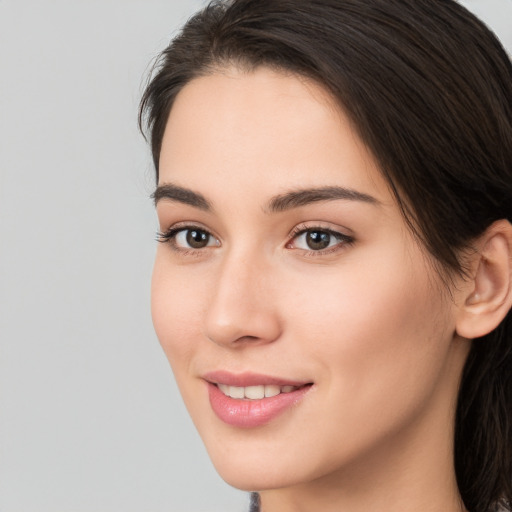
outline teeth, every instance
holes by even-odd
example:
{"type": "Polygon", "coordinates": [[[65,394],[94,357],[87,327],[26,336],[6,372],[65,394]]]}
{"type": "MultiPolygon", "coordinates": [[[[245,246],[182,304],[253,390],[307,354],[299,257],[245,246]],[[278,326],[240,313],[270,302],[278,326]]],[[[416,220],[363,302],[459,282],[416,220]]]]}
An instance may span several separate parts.
{"type": "Polygon", "coordinates": [[[229,389],[229,395],[231,398],[240,399],[244,398],[244,389],[245,388],[241,387],[230,386],[229,389]]]}
{"type": "Polygon", "coordinates": [[[265,390],[264,386],[258,385],[260,386],[251,386],[245,387],[245,391],[244,394],[245,398],[252,399],[260,399],[264,398],[265,394],[265,390]]]}
{"type": "Polygon", "coordinates": [[[266,397],[270,397],[277,396],[281,391],[280,387],[276,385],[265,385],[264,388],[264,396],[266,397]]]}
{"type": "Polygon", "coordinates": [[[225,395],[235,399],[249,399],[256,400],[276,396],[281,393],[288,393],[298,389],[298,387],[286,385],[287,386],[267,385],[259,385],[243,387],[231,386],[219,383],[217,386],[225,395]]]}
{"type": "Polygon", "coordinates": [[[229,396],[229,386],[224,384],[218,384],[219,389],[227,396],[229,396]]]}

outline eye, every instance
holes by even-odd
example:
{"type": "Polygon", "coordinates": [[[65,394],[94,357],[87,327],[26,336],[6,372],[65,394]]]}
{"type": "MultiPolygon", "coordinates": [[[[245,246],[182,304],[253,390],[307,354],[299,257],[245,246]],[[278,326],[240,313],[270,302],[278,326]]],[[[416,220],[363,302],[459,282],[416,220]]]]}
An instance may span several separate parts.
{"type": "Polygon", "coordinates": [[[171,247],[176,250],[199,250],[208,247],[215,246],[219,246],[220,242],[210,233],[206,230],[195,226],[185,226],[183,227],[175,227],[164,233],[158,233],[157,238],[159,242],[170,243],[171,247]]]}
{"type": "Polygon", "coordinates": [[[330,247],[337,242],[336,238],[330,233],[326,231],[313,230],[309,230],[296,237],[295,241],[295,245],[297,248],[313,250],[322,250],[330,247]]]}
{"type": "Polygon", "coordinates": [[[342,246],[351,244],[355,241],[352,237],[329,229],[312,227],[314,228],[298,228],[287,248],[297,249],[322,254],[328,252],[334,251],[341,248],[342,246]]]}
{"type": "Polygon", "coordinates": [[[176,245],[180,247],[187,248],[200,249],[208,246],[213,245],[214,240],[212,236],[206,231],[194,228],[195,229],[184,229],[175,234],[175,241],[176,245]]]}

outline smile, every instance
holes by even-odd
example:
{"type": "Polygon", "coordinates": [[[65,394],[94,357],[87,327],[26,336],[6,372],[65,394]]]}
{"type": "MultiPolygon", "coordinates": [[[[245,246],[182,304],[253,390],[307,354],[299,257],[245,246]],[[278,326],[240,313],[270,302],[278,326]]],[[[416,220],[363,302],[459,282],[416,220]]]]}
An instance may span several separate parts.
{"type": "Polygon", "coordinates": [[[299,387],[288,385],[280,386],[272,384],[262,385],[255,385],[243,387],[224,384],[219,384],[216,385],[225,396],[235,399],[240,399],[259,400],[276,396],[282,393],[290,393],[299,389],[299,387]]]}
{"type": "Polygon", "coordinates": [[[241,374],[232,374],[227,372],[219,371],[202,376],[207,386],[209,402],[213,412],[222,422],[233,427],[244,428],[250,428],[261,427],[287,412],[291,414],[314,386],[311,382],[292,381],[283,379],[249,373],[241,374]]]}

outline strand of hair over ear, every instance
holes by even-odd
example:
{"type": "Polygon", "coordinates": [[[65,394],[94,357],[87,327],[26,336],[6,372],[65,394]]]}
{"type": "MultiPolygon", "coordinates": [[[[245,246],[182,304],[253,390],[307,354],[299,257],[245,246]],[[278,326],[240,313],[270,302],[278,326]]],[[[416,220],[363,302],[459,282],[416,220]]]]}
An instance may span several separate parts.
{"type": "Polygon", "coordinates": [[[254,492],[252,492],[250,498],[250,505],[249,512],[260,512],[260,498],[258,493],[254,492]]]}

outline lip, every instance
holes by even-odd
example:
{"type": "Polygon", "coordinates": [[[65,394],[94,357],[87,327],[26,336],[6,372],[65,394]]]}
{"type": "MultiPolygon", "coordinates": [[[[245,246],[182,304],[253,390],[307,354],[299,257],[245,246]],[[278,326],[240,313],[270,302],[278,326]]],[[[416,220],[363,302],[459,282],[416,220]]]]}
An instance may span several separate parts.
{"type": "Polygon", "coordinates": [[[250,373],[234,374],[222,371],[218,371],[207,374],[203,377],[207,385],[210,404],[213,411],[220,420],[231,426],[241,428],[253,428],[265,425],[299,403],[312,387],[312,382],[302,382],[250,373]],[[216,383],[242,387],[266,384],[282,386],[290,385],[299,388],[294,391],[260,399],[234,399],[226,395],[217,387],[216,383]]]}
{"type": "Polygon", "coordinates": [[[303,381],[291,380],[250,372],[235,374],[225,371],[213,371],[203,375],[203,379],[214,384],[225,384],[231,386],[245,387],[259,385],[271,385],[284,386],[288,385],[296,387],[300,387],[311,383],[311,381],[303,381]]]}

